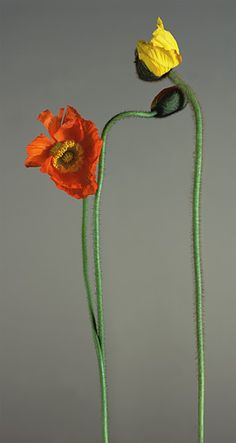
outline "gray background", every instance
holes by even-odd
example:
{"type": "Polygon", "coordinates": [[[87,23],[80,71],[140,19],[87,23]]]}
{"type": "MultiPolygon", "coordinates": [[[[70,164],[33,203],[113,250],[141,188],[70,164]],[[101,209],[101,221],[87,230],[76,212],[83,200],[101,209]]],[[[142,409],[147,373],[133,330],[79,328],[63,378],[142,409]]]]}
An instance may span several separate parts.
{"type": "MultiPolygon", "coordinates": [[[[235,442],[236,387],[235,314],[236,213],[235,82],[235,1],[146,1],[93,2],[63,1],[1,0],[1,120],[0,202],[1,292],[0,320],[1,370],[0,443],[100,443],[99,387],[96,357],[92,343],[82,276],[80,229],[82,203],[59,191],[48,178],[37,170],[24,168],[25,146],[44,129],[35,119],[41,110],[49,108],[56,112],[59,107],[68,104],[74,105],[85,118],[92,119],[100,130],[111,116],[123,110],[148,110],[155,93],[170,84],[168,80],[151,84],[141,82],[136,76],[132,61],[136,39],[149,39],[159,14],[178,41],[183,57],[183,63],[178,71],[195,89],[201,102],[205,120],[205,145],[202,202],[202,230],[205,300],[206,366],[207,370],[206,421],[206,443],[235,442]]],[[[188,107],[182,113],[165,120],[126,120],[113,128],[108,142],[105,184],[102,201],[102,245],[111,439],[112,443],[176,442],[187,443],[196,442],[196,355],[194,333],[194,310],[193,271],[191,253],[191,203],[194,133],[191,111],[188,107]]]]}

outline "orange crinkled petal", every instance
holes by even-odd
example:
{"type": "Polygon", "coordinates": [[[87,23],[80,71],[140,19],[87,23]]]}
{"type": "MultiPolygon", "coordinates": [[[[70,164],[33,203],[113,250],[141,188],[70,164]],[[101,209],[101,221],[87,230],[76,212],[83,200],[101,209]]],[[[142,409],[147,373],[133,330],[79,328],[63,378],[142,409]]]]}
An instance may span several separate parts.
{"type": "Polygon", "coordinates": [[[54,133],[54,137],[56,141],[61,142],[65,141],[66,140],[73,140],[80,143],[84,136],[84,132],[81,120],[80,118],[77,118],[77,120],[69,120],[61,125],[58,130],[54,133]]]}
{"type": "Polygon", "coordinates": [[[96,182],[94,181],[89,183],[85,185],[81,185],[76,188],[72,188],[64,186],[58,183],[51,177],[55,184],[58,189],[62,190],[71,196],[77,199],[85,198],[89,196],[90,195],[94,195],[96,192],[98,186],[96,182]]]}
{"type": "Polygon", "coordinates": [[[93,122],[88,120],[84,120],[83,122],[84,136],[83,142],[82,144],[85,150],[87,159],[91,162],[97,161],[100,155],[102,147],[102,140],[98,132],[97,128],[93,122]]]}
{"type": "Polygon", "coordinates": [[[64,108],[60,108],[57,116],[54,116],[50,110],[45,110],[40,113],[38,117],[38,119],[45,127],[48,131],[51,136],[54,137],[54,133],[58,130],[61,125],[62,120],[64,112],[64,108]]]}
{"type": "Polygon", "coordinates": [[[49,156],[50,154],[50,147],[52,146],[53,142],[53,141],[49,139],[49,138],[42,134],[41,134],[33,140],[26,148],[27,152],[27,157],[25,161],[25,166],[28,167],[38,167],[42,165],[49,156]]]}
{"type": "Polygon", "coordinates": [[[69,172],[65,173],[61,172],[53,166],[51,159],[47,159],[47,160],[42,166],[40,170],[48,174],[52,178],[55,183],[67,188],[73,189],[77,189],[78,187],[88,185],[89,183],[96,182],[96,164],[89,164],[85,163],[79,171],[75,172],[69,172]]]}
{"type": "Polygon", "coordinates": [[[73,120],[73,121],[77,119],[78,118],[82,119],[81,115],[79,114],[75,108],[69,105],[68,105],[66,109],[63,121],[63,124],[69,121],[73,120]]]}

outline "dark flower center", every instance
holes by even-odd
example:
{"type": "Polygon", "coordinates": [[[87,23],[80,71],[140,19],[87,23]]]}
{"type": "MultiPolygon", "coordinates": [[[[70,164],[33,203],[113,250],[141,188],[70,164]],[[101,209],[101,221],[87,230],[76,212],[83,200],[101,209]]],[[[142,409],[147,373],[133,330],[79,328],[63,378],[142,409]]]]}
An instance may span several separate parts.
{"type": "Polygon", "coordinates": [[[83,148],[78,143],[73,140],[66,140],[63,142],[59,142],[54,145],[51,149],[51,153],[53,158],[53,166],[61,172],[77,172],[80,168],[83,162],[84,154],[83,148]]]}

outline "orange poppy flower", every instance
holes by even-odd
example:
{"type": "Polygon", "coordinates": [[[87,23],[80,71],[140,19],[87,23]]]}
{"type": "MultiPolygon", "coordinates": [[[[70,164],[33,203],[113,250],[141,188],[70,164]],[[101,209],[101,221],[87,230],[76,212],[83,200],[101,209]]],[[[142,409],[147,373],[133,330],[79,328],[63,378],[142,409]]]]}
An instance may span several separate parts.
{"type": "Polygon", "coordinates": [[[40,113],[38,118],[44,125],[49,132],[50,138],[42,134],[37,137],[26,147],[28,156],[25,162],[25,167],[40,167],[40,171],[49,175],[59,189],[78,199],[85,198],[89,195],[95,194],[97,189],[96,174],[96,168],[102,146],[102,140],[94,123],[91,121],[83,119],[79,113],[71,106],[68,106],[64,114],[64,108],[60,108],[57,116],[54,116],[50,110],[46,110],[40,113]]]}

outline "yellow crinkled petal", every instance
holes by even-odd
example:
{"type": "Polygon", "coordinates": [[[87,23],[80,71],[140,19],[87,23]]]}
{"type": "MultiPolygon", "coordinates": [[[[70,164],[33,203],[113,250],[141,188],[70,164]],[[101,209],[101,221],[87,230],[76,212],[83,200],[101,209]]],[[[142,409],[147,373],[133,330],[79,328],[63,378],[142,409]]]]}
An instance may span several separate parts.
{"type": "Polygon", "coordinates": [[[167,50],[175,49],[178,54],[180,53],[178,45],[175,39],[170,32],[163,30],[165,31],[159,32],[157,31],[153,33],[153,37],[154,36],[150,41],[150,45],[151,43],[154,47],[155,46],[161,47],[167,50]]]}
{"type": "Polygon", "coordinates": [[[157,24],[157,29],[152,33],[153,37],[150,41],[149,43],[154,45],[155,46],[163,47],[167,50],[175,49],[179,55],[179,53],[180,53],[178,45],[175,39],[172,34],[168,31],[165,30],[164,27],[162,20],[158,17],[157,24]]]}
{"type": "Polygon", "coordinates": [[[179,65],[182,61],[182,57],[180,53],[178,45],[175,39],[172,34],[164,29],[164,25],[160,17],[158,17],[157,22],[157,29],[153,32],[153,36],[149,43],[143,40],[139,40],[136,47],[138,54],[139,59],[144,62],[148,69],[157,76],[159,77],[163,75],[173,68],[179,65]]]}
{"type": "Polygon", "coordinates": [[[164,25],[162,20],[159,16],[157,19],[157,25],[155,26],[159,27],[159,28],[164,30],[164,25]]]}
{"type": "Polygon", "coordinates": [[[169,71],[173,68],[179,65],[182,61],[182,56],[175,51],[177,50],[167,50],[163,48],[156,47],[144,41],[138,41],[137,46],[138,56],[140,60],[144,62],[148,69],[157,76],[160,77],[169,71]]]}

